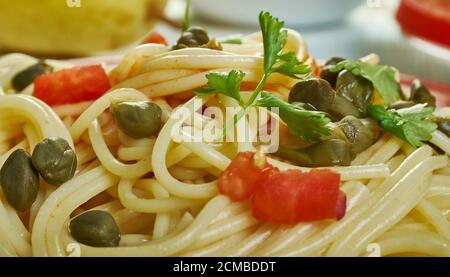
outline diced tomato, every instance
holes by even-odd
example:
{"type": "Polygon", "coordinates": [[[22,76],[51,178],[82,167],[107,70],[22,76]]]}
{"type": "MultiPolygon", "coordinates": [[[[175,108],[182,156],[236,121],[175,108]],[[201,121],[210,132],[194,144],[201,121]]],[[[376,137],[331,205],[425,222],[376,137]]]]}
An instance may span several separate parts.
{"type": "Polygon", "coordinates": [[[241,201],[250,198],[254,191],[256,185],[260,179],[266,178],[278,170],[265,161],[262,167],[257,166],[254,159],[255,153],[251,152],[241,152],[237,156],[223,173],[219,176],[218,183],[219,190],[222,194],[226,195],[233,201],[241,201]]]}
{"type": "Polygon", "coordinates": [[[450,47],[450,37],[449,33],[450,27],[450,1],[446,0],[402,0],[397,13],[397,19],[403,31],[408,33],[442,45],[446,47],[450,47]]]}
{"type": "Polygon", "coordinates": [[[308,173],[303,173],[297,170],[290,170],[276,173],[266,178],[256,187],[253,198],[253,214],[257,219],[281,224],[293,224],[304,221],[313,221],[327,219],[341,219],[345,213],[346,201],[345,193],[339,191],[340,175],[328,170],[313,170],[308,173]]]}
{"type": "Polygon", "coordinates": [[[342,191],[339,192],[337,203],[336,206],[336,219],[338,220],[342,219],[345,215],[347,206],[347,199],[346,194],[342,191]]]}
{"type": "Polygon", "coordinates": [[[304,221],[314,221],[326,219],[341,219],[346,213],[346,194],[339,190],[340,174],[324,169],[315,169],[308,173],[304,173],[298,170],[281,171],[268,163],[266,159],[260,160],[255,159],[255,153],[249,152],[243,152],[238,154],[229,166],[219,177],[218,184],[220,192],[228,196],[232,201],[240,201],[252,197],[253,213],[254,217],[259,220],[282,224],[293,224],[304,221]]]}
{"type": "Polygon", "coordinates": [[[157,44],[168,45],[167,40],[158,32],[152,32],[143,40],[142,44],[152,43],[157,44]]]}
{"type": "Polygon", "coordinates": [[[85,101],[94,100],[98,98],[111,88],[108,77],[103,68],[99,65],[94,65],[90,66],[85,66],[62,70],[38,76],[34,82],[34,91],[33,95],[47,103],[49,105],[55,105],[75,103],[85,101]]]}

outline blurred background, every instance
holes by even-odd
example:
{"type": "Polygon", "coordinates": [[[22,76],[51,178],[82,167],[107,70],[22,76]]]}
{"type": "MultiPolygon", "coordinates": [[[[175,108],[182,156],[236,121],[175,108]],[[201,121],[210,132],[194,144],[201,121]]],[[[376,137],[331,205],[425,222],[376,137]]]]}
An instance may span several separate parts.
{"type": "MultiPolygon", "coordinates": [[[[287,27],[297,30],[305,37],[314,56],[321,61],[333,56],[340,56],[353,59],[374,52],[380,55],[383,63],[394,65],[402,72],[438,82],[450,84],[450,0],[276,0],[192,0],[192,24],[206,27],[212,36],[219,38],[235,34],[247,34],[258,30],[257,14],[262,10],[266,10],[285,20],[287,27]]],[[[164,35],[170,45],[175,43],[180,34],[179,23],[183,16],[185,5],[184,0],[41,0],[17,0],[11,1],[1,0],[0,5],[0,52],[23,52],[45,57],[57,57],[62,58],[121,53],[145,39],[151,31],[156,31],[164,35]]]]}

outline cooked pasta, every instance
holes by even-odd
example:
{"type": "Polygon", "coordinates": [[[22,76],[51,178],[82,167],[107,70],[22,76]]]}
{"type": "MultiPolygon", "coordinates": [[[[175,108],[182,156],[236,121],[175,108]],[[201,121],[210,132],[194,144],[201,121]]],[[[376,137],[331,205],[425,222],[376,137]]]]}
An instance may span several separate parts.
{"type": "MultiPolygon", "coordinates": [[[[247,142],[216,143],[176,141],[171,133],[180,121],[172,116],[177,108],[183,107],[193,110],[197,101],[201,107],[217,107],[222,110],[237,103],[216,95],[196,96],[191,92],[208,84],[205,74],[240,70],[245,73],[241,95],[247,98],[263,76],[264,50],[261,32],[244,37],[241,45],[223,44],[223,50],[203,48],[189,48],[174,50],[162,45],[147,44],[130,51],[109,74],[113,88],[97,99],[51,106],[30,95],[9,93],[7,88],[0,97],[0,168],[15,150],[24,149],[31,154],[42,140],[51,137],[63,138],[75,151],[78,162],[74,178],[55,187],[41,177],[37,198],[27,211],[18,212],[7,202],[4,191],[0,193],[0,256],[67,256],[71,254],[69,245],[79,245],[81,256],[367,256],[371,254],[370,245],[378,245],[382,256],[416,255],[433,256],[450,256],[449,194],[450,190],[450,138],[442,131],[434,131],[430,144],[415,148],[396,136],[386,131],[369,147],[359,152],[350,164],[326,168],[340,174],[340,188],[347,196],[347,211],[341,220],[326,219],[292,224],[279,224],[258,220],[252,214],[252,200],[235,202],[218,190],[217,179],[228,167],[238,152],[258,152],[258,145],[247,142]],[[149,101],[161,107],[162,128],[158,133],[142,138],[134,138],[120,129],[112,111],[115,103],[149,101]],[[69,229],[70,221],[80,214],[95,210],[110,213],[121,233],[120,243],[115,247],[98,247],[78,242],[69,229]]],[[[0,79],[4,88],[13,75],[35,62],[33,58],[15,54],[0,57],[0,79]]],[[[321,69],[310,54],[302,37],[289,29],[284,51],[291,51],[314,72],[321,69]]],[[[297,80],[275,72],[268,79],[264,89],[286,101],[297,80]]],[[[283,171],[288,170],[311,171],[311,166],[299,166],[287,159],[268,155],[268,163],[283,171]]],[[[214,123],[215,119],[194,112],[181,126],[187,137],[196,128],[191,122],[214,123]]],[[[367,62],[378,63],[378,57],[373,55],[366,58],[367,62]]],[[[440,116],[450,117],[448,110],[438,109],[440,116]]],[[[31,95],[32,85],[25,90],[31,95]]],[[[71,68],[68,63],[60,68],[71,68]]],[[[247,115],[244,120],[251,121],[247,115]]]]}

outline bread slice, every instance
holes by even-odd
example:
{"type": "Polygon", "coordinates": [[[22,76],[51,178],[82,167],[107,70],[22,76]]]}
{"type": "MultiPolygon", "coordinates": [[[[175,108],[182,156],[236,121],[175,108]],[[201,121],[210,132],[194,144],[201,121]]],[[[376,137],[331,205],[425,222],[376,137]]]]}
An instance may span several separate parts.
{"type": "Polygon", "coordinates": [[[37,1],[23,0],[12,0],[10,1],[0,1],[0,24],[2,30],[0,34],[0,48],[7,49],[13,51],[56,56],[76,56],[123,47],[135,41],[147,33],[154,23],[149,14],[157,9],[160,13],[165,8],[166,0],[78,0],[81,5],[80,7],[70,7],[67,2],[77,2],[77,0],[41,0],[37,1]]]}

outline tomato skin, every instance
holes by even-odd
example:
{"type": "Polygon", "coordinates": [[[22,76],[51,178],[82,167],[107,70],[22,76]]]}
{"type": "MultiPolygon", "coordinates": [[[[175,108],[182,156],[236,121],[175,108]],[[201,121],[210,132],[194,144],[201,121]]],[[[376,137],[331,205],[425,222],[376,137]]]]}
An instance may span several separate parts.
{"type": "Polygon", "coordinates": [[[336,218],[336,207],[339,193],[340,175],[329,170],[316,169],[304,176],[304,184],[298,199],[297,211],[300,221],[314,221],[324,219],[329,219],[336,218]]]}
{"type": "Polygon", "coordinates": [[[258,180],[266,178],[278,170],[266,162],[264,166],[261,168],[255,165],[254,158],[255,153],[251,152],[240,152],[224,172],[218,177],[218,185],[220,193],[228,196],[233,201],[242,201],[250,198],[254,191],[257,184],[261,182],[258,180]]]}
{"type": "Polygon", "coordinates": [[[256,188],[253,198],[253,214],[257,219],[279,224],[294,224],[300,222],[306,222],[327,219],[336,219],[345,215],[345,194],[340,192],[339,187],[340,179],[340,175],[328,170],[313,170],[309,173],[303,173],[297,170],[289,170],[273,174],[264,180],[256,188]]]}
{"type": "Polygon", "coordinates": [[[168,43],[164,36],[163,36],[158,32],[152,32],[143,40],[142,44],[154,43],[155,44],[160,44],[168,46],[168,43]]]}
{"type": "Polygon", "coordinates": [[[450,26],[450,2],[447,0],[402,0],[396,16],[397,20],[400,24],[404,32],[441,44],[446,47],[450,47],[450,38],[449,34],[450,26]]]}
{"type": "Polygon", "coordinates": [[[111,88],[111,87],[108,77],[103,68],[99,65],[91,65],[66,69],[38,76],[34,82],[34,89],[33,96],[40,99],[51,106],[55,105],[68,104],[84,101],[94,100],[98,98],[111,88]]]}
{"type": "Polygon", "coordinates": [[[303,173],[297,170],[288,170],[274,175],[262,181],[258,188],[255,192],[252,200],[253,212],[253,216],[257,219],[263,221],[269,221],[273,223],[284,224],[293,224],[299,221],[296,213],[297,199],[300,191],[296,189],[296,180],[303,178],[303,173]]]}
{"type": "Polygon", "coordinates": [[[347,206],[347,199],[346,194],[342,191],[340,191],[338,195],[338,197],[336,207],[336,219],[338,220],[342,219],[345,215],[347,206]]]}

